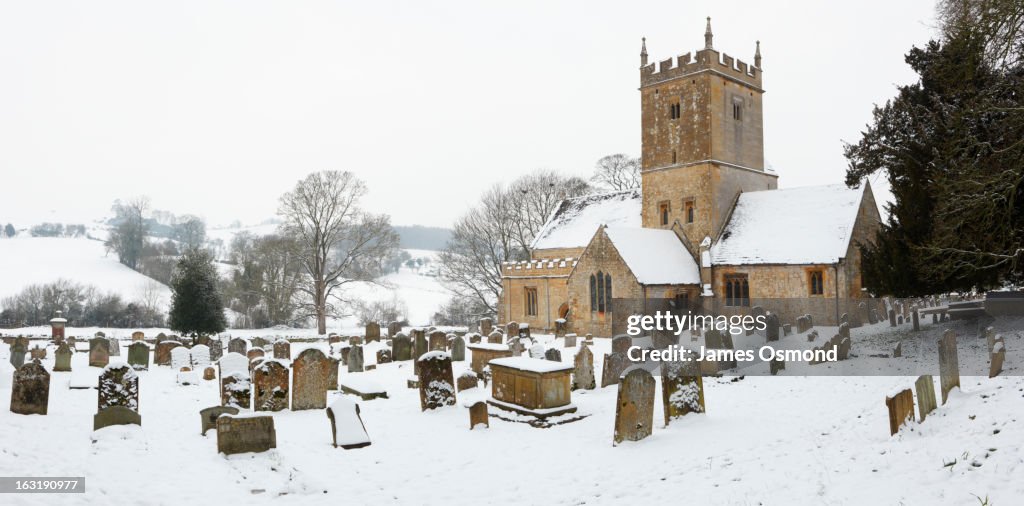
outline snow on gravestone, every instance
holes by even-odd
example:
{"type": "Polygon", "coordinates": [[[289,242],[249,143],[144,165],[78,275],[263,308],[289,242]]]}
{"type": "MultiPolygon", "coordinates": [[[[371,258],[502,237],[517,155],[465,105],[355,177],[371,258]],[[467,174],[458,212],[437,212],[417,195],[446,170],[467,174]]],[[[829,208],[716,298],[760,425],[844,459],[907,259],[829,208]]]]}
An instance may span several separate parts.
{"type": "Polygon", "coordinates": [[[327,415],[331,424],[333,446],[345,449],[354,449],[369,446],[371,442],[361,418],[358,404],[343,395],[335,399],[327,409],[327,415]]]}
{"type": "Polygon", "coordinates": [[[504,341],[504,337],[502,333],[496,330],[495,330],[487,334],[487,344],[502,344],[504,341]]]}
{"type": "Polygon", "coordinates": [[[142,341],[137,341],[128,346],[128,364],[136,370],[148,370],[149,366],[149,362],[150,348],[148,344],[142,341]]]}
{"type": "Polygon", "coordinates": [[[108,365],[98,379],[98,410],[101,411],[112,406],[122,406],[137,412],[139,408],[138,397],[138,376],[132,368],[123,363],[108,365]]]}
{"type": "Polygon", "coordinates": [[[615,427],[613,441],[615,445],[624,441],[638,441],[650,436],[652,432],[655,389],[655,381],[651,373],[639,366],[632,366],[624,372],[619,382],[615,418],[615,427]]]}
{"type": "Polygon", "coordinates": [[[230,405],[248,409],[250,405],[251,381],[248,367],[249,363],[245,357],[238,353],[229,352],[218,361],[220,380],[222,405],[230,405]]]}
{"type": "Polygon", "coordinates": [[[108,338],[109,346],[109,350],[110,356],[120,356],[119,341],[115,338],[108,338]]]}
{"type": "Polygon", "coordinates": [[[255,388],[253,406],[255,411],[280,411],[288,408],[289,398],[289,377],[288,368],[278,361],[271,359],[266,359],[254,368],[253,383],[255,388]]]}
{"type": "Polygon", "coordinates": [[[541,359],[545,359],[545,349],[544,345],[540,344],[536,344],[529,348],[529,354],[530,358],[541,359]]]}
{"type": "Polygon", "coordinates": [[[322,409],[326,407],[326,399],[330,373],[331,361],[319,350],[312,347],[301,352],[292,363],[293,373],[292,398],[291,407],[293,411],[309,409],[322,409]]]}
{"type": "Polygon", "coordinates": [[[67,372],[71,371],[71,360],[73,353],[70,347],[66,342],[59,345],[55,353],[55,363],[53,369],[54,372],[67,372]]]}
{"type": "Polygon", "coordinates": [[[940,383],[942,404],[946,403],[950,391],[955,387],[960,387],[956,333],[952,330],[946,330],[939,342],[939,355],[940,383]]]}
{"type": "Polygon", "coordinates": [[[456,392],[453,374],[451,357],[448,353],[440,351],[432,351],[421,356],[417,362],[419,366],[419,388],[421,407],[421,411],[455,405],[456,401],[456,392]]]}
{"type": "Polygon", "coordinates": [[[50,375],[42,365],[37,362],[33,362],[24,365],[14,371],[10,407],[10,411],[17,414],[34,414],[47,415],[50,375]]]}
{"type": "Polygon", "coordinates": [[[106,367],[109,362],[109,341],[101,337],[97,337],[89,340],[89,367],[106,367]]]}
{"type": "Polygon", "coordinates": [[[273,345],[273,357],[276,359],[289,360],[291,359],[290,342],[284,339],[280,339],[275,341],[273,345]]]}
{"type": "Polygon", "coordinates": [[[192,366],[190,349],[180,346],[171,350],[171,366],[172,370],[178,372],[183,368],[187,368],[191,370],[192,366]]]}
{"type": "Polygon", "coordinates": [[[662,389],[662,397],[665,425],[669,425],[670,421],[684,416],[689,413],[703,413],[705,409],[704,391],[702,381],[701,373],[695,357],[691,352],[690,360],[670,362],[662,362],[661,367],[662,389]]]}
{"type": "Polygon", "coordinates": [[[593,355],[588,346],[583,346],[574,358],[574,367],[572,383],[572,390],[583,389],[591,390],[596,388],[593,361],[593,355]]]}
{"type": "Polygon", "coordinates": [[[210,350],[208,346],[201,344],[193,346],[191,350],[191,359],[194,370],[198,370],[209,365],[211,361],[210,350]]]}

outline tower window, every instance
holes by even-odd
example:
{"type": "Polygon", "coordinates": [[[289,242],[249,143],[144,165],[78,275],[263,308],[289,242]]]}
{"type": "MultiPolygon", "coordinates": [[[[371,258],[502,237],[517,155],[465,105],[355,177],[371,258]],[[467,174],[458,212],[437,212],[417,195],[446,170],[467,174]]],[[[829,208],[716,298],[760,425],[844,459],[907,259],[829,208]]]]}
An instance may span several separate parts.
{"type": "Polygon", "coordinates": [[[681,106],[679,102],[672,104],[670,104],[669,109],[670,119],[679,119],[681,116],[681,106]]]}
{"type": "Polygon", "coordinates": [[[670,203],[666,201],[659,203],[659,214],[661,225],[668,225],[669,221],[670,207],[670,203]]]}
{"type": "Polygon", "coordinates": [[[686,223],[693,223],[695,218],[695,203],[693,198],[689,198],[684,201],[684,211],[685,219],[686,223]]]}
{"type": "Polygon", "coordinates": [[[741,99],[734,99],[733,104],[732,103],[733,109],[732,113],[734,121],[742,121],[743,111],[743,105],[741,99]]]}
{"type": "Polygon", "coordinates": [[[676,150],[673,150],[672,153],[672,162],[673,164],[677,163],[677,154],[676,150]]]}
{"type": "Polygon", "coordinates": [[[537,316],[537,301],[538,301],[536,288],[525,288],[525,296],[526,316],[537,316]]]}
{"type": "Polygon", "coordinates": [[[823,280],[823,271],[819,270],[813,270],[815,271],[810,271],[809,275],[810,295],[823,295],[824,291],[823,280]]]}
{"type": "Polygon", "coordinates": [[[725,276],[725,306],[750,306],[749,284],[748,279],[746,274],[733,274],[725,276]]]}

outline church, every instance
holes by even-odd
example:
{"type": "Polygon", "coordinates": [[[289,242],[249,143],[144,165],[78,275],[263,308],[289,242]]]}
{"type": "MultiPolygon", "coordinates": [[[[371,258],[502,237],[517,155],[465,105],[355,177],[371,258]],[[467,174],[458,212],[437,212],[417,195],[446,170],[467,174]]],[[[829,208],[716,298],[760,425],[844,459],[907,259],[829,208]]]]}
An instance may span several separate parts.
{"type": "Polygon", "coordinates": [[[664,310],[721,315],[749,314],[755,306],[777,314],[784,323],[809,313],[816,322],[835,325],[842,313],[852,313],[860,297],[866,297],[861,280],[860,245],[873,239],[880,225],[880,214],[868,183],[854,190],[842,184],[778,189],[779,175],[763,166],[762,59],[758,42],[751,65],[714,49],[711,25],[708,17],[704,49],[649,64],[645,39],[640,54],[640,81],[642,138],[641,188],[563,200],[531,244],[531,260],[502,264],[502,292],[499,302],[499,321],[527,323],[534,329],[553,330],[561,320],[568,332],[606,337],[624,333],[629,315],[664,310]]]}

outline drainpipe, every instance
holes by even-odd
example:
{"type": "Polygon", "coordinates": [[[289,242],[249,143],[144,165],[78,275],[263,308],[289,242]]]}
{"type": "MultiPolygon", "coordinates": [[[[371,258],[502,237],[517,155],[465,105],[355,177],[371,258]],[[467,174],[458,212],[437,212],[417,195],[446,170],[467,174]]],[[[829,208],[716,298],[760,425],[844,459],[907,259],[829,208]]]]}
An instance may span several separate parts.
{"type": "Polygon", "coordinates": [[[833,264],[834,274],[835,295],[836,301],[835,305],[836,307],[836,311],[835,320],[838,327],[840,319],[839,298],[839,284],[838,269],[839,261],[833,264]]]}

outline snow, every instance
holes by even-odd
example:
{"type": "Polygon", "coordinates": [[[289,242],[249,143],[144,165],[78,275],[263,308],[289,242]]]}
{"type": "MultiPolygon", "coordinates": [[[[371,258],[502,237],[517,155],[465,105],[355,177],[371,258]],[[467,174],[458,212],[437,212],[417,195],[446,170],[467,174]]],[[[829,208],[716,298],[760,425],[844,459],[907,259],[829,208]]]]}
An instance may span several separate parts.
{"type": "Polygon", "coordinates": [[[510,349],[508,345],[504,344],[480,342],[480,343],[467,344],[467,348],[471,349],[477,349],[495,351],[506,351],[510,349]]]}
{"type": "Polygon", "coordinates": [[[607,227],[605,233],[639,283],[644,285],[663,284],[700,284],[700,270],[696,262],[676,234],[670,230],[660,229],[607,227]]]}
{"type": "Polygon", "coordinates": [[[344,396],[336,396],[335,399],[329,406],[330,411],[334,414],[335,422],[335,435],[339,446],[355,445],[369,443],[370,439],[357,413],[358,405],[352,400],[344,396]]]}
{"type": "Polygon", "coordinates": [[[488,363],[495,365],[531,372],[540,373],[544,373],[568,370],[573,369],[573,364],[569,363],[557,362],[549,360],[526,357],[508,357],[504,358],[493,359],[488,363]]]}
{"type": "Polygon", "coordinates": [[[591,195],[563,200],[538,234],[531,245],[531,250],[558,248],[583,248],[589,243],[600,225],[627,227],[641,227],[641,194],[638,188],[623,191],[591,195]]]}
{"type": "Polygon", "coordinates": [[[850,189],[843,184],[748,192],[741,194],[727,226],[718,241],[711,248],[712,263],[718,265],[772,264],[831,264],[846,256],[858,210],[866,188],[850,189]]]}

